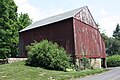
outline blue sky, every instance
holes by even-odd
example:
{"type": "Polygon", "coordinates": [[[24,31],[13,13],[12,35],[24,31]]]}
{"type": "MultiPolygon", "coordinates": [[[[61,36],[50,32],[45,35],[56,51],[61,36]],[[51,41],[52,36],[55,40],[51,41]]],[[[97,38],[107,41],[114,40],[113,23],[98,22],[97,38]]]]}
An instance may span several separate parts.
{"type": "Polygon", "coordinates": [[[83,6],[89,6],[87,7],[91,10],[90,11],[96,22],[97,23],[100,25],[101,31],[103,31],[109,36],[111,36],[113,31],[115,28],[117,23],[120,23],[120,0],[15,0],[16,3],[18,7],[18,12],[28,13],[31,18],[32,18],[34,22],[38,20],[58,14],[68,11],[78,8],[82,7],[83,6]]]}

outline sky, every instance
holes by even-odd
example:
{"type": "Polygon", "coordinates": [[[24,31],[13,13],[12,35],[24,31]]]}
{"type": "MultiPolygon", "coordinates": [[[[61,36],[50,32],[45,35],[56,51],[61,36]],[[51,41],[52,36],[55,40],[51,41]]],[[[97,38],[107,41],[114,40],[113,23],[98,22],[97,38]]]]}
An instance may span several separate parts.
{"type": "Polygon", "coordinates": [[[16,4],[18,7],[18,13],[28,13],[30,17],[33,21],[34,22],[48,17],[62,13],[78,8],[85,6],[88,6],[89,9],[95,21],[95,22],[99,24],[100,31],[105,33],[110,37],[112,36],[113,32],[113,30],[115,30],[117,24],[120,24],[120,0],[14,0],[16,4]]]}

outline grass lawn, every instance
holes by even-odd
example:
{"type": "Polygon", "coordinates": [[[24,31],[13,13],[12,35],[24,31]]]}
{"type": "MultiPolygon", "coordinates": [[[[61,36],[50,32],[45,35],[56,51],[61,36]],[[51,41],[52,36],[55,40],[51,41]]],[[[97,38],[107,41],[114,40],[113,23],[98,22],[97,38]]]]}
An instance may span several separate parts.
{"type": "Polygon", "coordinates": [[[72,72],[68,72],[58,71],[48,70],[40,68],[31,67],[27,66],[25,66],[25,62],[23,60],[22,62],[18,62],[10,64],[8,64],[0,65],[0,80],[67,80],[76,78],[83,77],[87,75],[91,75],[96,73],[100,73],[104,71],[107,71],[103,69],[88,70],[84,70],[77,72],[76,71],[72,72]]]}

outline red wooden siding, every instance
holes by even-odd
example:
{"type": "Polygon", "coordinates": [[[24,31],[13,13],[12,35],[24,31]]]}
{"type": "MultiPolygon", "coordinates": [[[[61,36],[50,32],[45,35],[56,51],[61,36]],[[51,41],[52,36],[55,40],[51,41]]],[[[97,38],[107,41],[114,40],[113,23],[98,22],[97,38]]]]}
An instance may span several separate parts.
{"type": "Polygon", "coordinates": [[[87,24],[80,21],[74,18],[74,24],[73,22],[74,26],[74,33],[75,37],[74,35],[75,41],[75,48],[76,46],[75,51],[76,51],[75,53],[76,57],[77,57],[81,58],[84,54],[86,57],[93,58],[105,58],[106,56],[105,50],[105,46],[100,34],[99,30],[89,25],[87,25],[87,24]]]}
{"type": "Polygon", "coordinates": [[[95,28],[97,28],[96,25],[96,24],[87,6],[83,8],[83,9],[76,13],[77,14],[73,17],[85,23],[90,25],[95,28]]]}
{"type": "Polygon", "coordinates": [[[29,45],[30,43],[34,42],[34,40],[38,41],[38,42],[44,39],[47,39],[51,41],[57,42],[60,46],[64,47],[67,51],[69,53],[73,56],[80,58],[84,55],[89,58],[105,58],[106,56],[105,49],[105,45],[101,37],[100,33],[98,29],[78,20],[79,19],[72,18],[68,18],[70,19],[63,20],[58,22],[43,26],[33,29],[25,31],[20,33],[20,57],[27,57],[27,53],[25,49],[25,46],[29,45]]]}
{"type": "Polygon", "coordinates": [[[31,43],[35,41],[33,40],[40,41],[44,39],[47,39],[51,41],[57,42],[58,44],[66,49],[68,53],[72,54],[73,57],[74,55],[74,41],[73,26],[73,18],[71,18],[61,21],[51,24],[43,26],[33,29],[20,33],[20,57],[26,57],[27,55],[25,48],[25,46],[29,45],[31,43]]]}

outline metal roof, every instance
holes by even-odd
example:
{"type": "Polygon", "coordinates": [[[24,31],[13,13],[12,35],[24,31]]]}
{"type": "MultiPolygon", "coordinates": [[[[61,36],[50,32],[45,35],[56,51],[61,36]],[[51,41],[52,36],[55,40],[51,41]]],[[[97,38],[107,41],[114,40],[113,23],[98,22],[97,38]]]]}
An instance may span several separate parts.
{"type": "Polygon", "coordinates": [[[42,20],[37,21],[30,25],[20,31],[21,32],[25,31],[39,27],[53,23],[66,19],[76,16],[74,15],[79,12],[84,8],[87,6],[85,6],[71,11],[70,11],[57,15],[50,17],[46,18],[42,20]]]}

